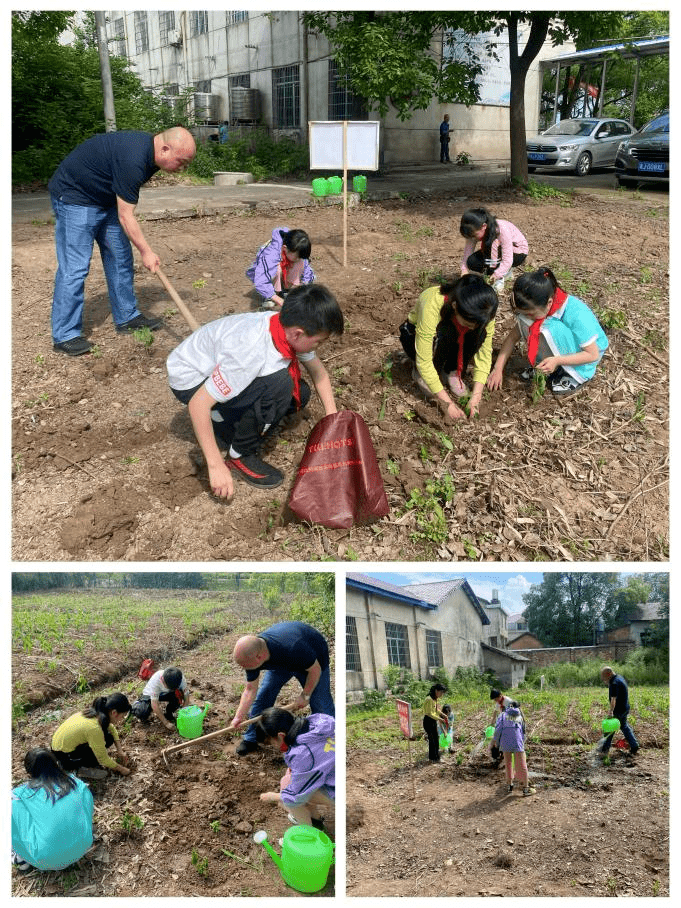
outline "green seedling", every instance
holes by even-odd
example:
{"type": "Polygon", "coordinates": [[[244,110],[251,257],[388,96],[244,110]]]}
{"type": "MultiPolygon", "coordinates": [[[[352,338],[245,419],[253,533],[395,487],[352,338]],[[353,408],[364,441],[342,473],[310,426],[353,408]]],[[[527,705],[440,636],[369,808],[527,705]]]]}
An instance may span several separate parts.
{"type": "Polygon", "coordinates": [[[544,373],[537,369],[535,369],[532,381],[531,394],[531,399],[533,404],[536,403],[543,398],[546,388],[546,377],[544,373]]]}
{"type": "Polygon", "coordinates": [[[125,810],[122,818],[121,819],[121,824],[125,833],[128,835],[132,835],[144,827],[144,820],[136,814],[132,814],[125,810]]]}
{"type": "Polygon", "coordinates": [[[210,827],[213,832],[216,833],[219,831],[221,825],[219,820],[215,820],[210,822],[210,827]]]}
{"type": "Polygon", "coordinates": [[[408,421],[413,421],[415,417],[415,412],[412,410],[406,410],[403,414],[403,418],[408,421]]]}
{"type": "Polygon", "coordinates": [[[195,289],[201,289],[205,288],[206,284],[206,280],[202,279],[197,279],[192,283],[192,287],[195,289]]]}
{"type": "Polygon", "coordinates": [[[133,331],[133,336],[136,341],[148,350],[152,345],[154,341],[154,334],[147,326],[133,331]]]}
{"type": "Polygon", "coordinates": [[[461,541],[465,552],[467,557],[471,560],[477,560],[478,554],[477,550],[474,545],[467,537],[463,537],[461,541]]]}
{"type": "Polygon", "coordinates": [[[192,864],[195,868],[198,874],[204,877],[208,875],[208,859],[200,857],[197,851],[193,848],[191,859],[192,864]]]}
{"type": "Polygon", "coordinates": [[[398,463],[393,458],[388,458],[386,463],[387,469],[390,474],[394,476],[398,475],[400,471],[400,467],[398,463]]]}
{"type": "Polygon", "coordinates": [[[139,457],[132,455],[127,455],[122,458],[121,462],[125,465],[130,465],[135,464],[139,462],[139,457]]]}
{"type": "Polygon", "coordinates": [[[45,364],[45,359],[43,355],[41,354],[37,354],[35,358],[35,363],[41,366],[45,364]]]}
{"type": "Polygon", "coordinates": [[[628,321],[627,315],[624,311],[604,308],[595,311],[599,321],[604,328],[623,328],[627,327],[628,321]]]}
{"type": "Polygon", "coordinates": [[[471,156],[468,152],[460,151],[456,156],[455,163],[460,166],[465,166],[469,164],[471,160],[471,156]]]}
{"type": "Polygon", "coordinates": [[[101,349],[98,345],[94,345],[91,349],[90,356],[96,359],[102,358],[102,353],[101,349]]]}
{"type": "Polygon", "coordinates": [[[382,379],[392,385],[393,381],[392,372],[393,363],[391,357],[388,357],[379,370],[373,373],[374,377],[382,379]]]}

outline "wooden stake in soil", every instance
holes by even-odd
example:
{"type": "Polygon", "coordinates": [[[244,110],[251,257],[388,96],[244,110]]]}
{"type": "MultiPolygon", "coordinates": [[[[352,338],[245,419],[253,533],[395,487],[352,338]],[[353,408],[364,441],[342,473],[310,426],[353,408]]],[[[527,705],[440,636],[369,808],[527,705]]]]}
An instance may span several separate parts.
{"type": "Polygon", "coordinates": [[[196,320],[191,312],[160,268],[157,268],[156,274],[191,329],[193,332],[200,327],[200,323],[196,320]]]}

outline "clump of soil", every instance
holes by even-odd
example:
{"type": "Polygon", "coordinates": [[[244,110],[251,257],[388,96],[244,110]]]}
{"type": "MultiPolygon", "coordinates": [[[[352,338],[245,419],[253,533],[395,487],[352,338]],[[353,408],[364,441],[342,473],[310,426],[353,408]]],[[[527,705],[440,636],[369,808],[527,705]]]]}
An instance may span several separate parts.
{"type": "MultiPolygon", "coordinates": [[[[346,317],[346,333],[319,349],[334,386],[338,407],[358,411],[370,428],[391,507],[390,514],[376,524],[347,531],[306,526],[289,519],[284,506],[309,432],[324,412],[315,396],[301,424],[284,428],[268,458],[287,475],[283,487],[267,494],[238,483],[232,504],[217,501],[210,495],[205,465],[186,412],[168,389],[164,359],[189,331],[156,278],[140,268],[135,281],[142,310],[166,319],[150,350],[113,330],[101,265],[95,256],[86,290],[85,333],[97,346],[96,354],[71,360],[53,352],[48,321],[55,263],[51,226],[18,226],[13,232],[13,526],[12,557],[20,561],[98,561],[467,560],[648,561],[668,558],[668,215],[627,193],[533,201],[518,192],[495,190],[479,195],[366,203],[348,213],[348,268],[343,267],[342,211],[327,207],[145,223],[145,231],[172,282],[200,323],[257,307],[244,272],[277,225],[303,226],[312,237],[314,272],[336,294],[346,317]],[[464,243],[457,229],[463,209],[482,204],[520,226],[530,242],[528,266],[551,265],[565,289],[581,297],[607,321],[610,348],[591,387],[560,405],[548,394],[533,404],[513,371],[522,365],[521,352],[510,364],[502,392],[485,393],[479,419],[451,424],[419,394],[398,341],[398,328],[424,288],[457,271],[464,243]],[[450,474],[454,493],[447,499],[428,489],[428,482],[450,474]],[[424,520],[436,501],[443,509],[443,526],[424,520]]],[[[506,291],[502,297],[495,340],[497,350],[513,320],[506,291]]]]}

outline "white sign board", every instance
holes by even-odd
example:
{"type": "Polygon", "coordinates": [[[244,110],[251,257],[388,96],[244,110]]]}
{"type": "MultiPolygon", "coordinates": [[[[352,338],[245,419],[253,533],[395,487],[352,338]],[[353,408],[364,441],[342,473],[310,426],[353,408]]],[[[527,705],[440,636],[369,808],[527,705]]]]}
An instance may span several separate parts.
{"type": "Polygon", "coordinates": [[[379,121],[309,121],[310,170],[328,170],[344,168],[350,170],[379,170],[379,121]],[[346,146],[347,160],[344,160],[344,143],[343,139],[344,125],[347,131],[346,146]]]}

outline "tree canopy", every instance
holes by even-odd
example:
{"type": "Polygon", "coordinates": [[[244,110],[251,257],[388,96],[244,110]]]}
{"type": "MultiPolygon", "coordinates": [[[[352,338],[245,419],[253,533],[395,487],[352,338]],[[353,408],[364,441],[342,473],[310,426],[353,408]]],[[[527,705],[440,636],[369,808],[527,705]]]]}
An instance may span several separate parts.
{"type": "Polygon", "coordinates": [[[654,600],[663,604],[662,614],[666,616],[668,637],[668,574],[635,574],[623,579],[618,573],[546,572],[541,584],[534,585],[523,597],[525,608],[523,612],[530,631],[546,646],[578,646],[594,644],[594,632],[598,619],[602,619],[606,632],[639,616],[638,606],[654,600]]]}
{"type": "MultiPolygon", "coordinates": [[[[75,27],[75,12],[32,11],[12,13],[12,159],[14,184],[48,180],[63,157],[87,137],[105,130],[99,54],[86,18],[84,27],[75,27]],[[68,28],[74,31],[75,41],[69,44],[60,43],[59,38],[68,28]]],[[[170,109],[144,87],[138,76],[131,71],[126,58],[111,55],[110,62],[118,128],[159,131],[172,123],[170,109]]]]}

